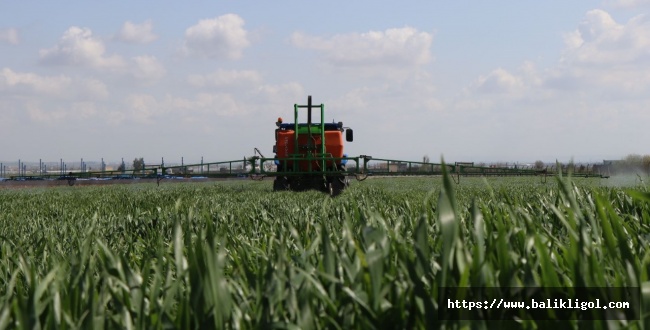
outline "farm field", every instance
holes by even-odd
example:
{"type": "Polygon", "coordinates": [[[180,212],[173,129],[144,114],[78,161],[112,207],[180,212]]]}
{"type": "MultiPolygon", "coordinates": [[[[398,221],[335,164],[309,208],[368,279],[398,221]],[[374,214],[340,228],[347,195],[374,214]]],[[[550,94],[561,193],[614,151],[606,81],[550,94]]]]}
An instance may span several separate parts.
{"type": "MultiPolygon", "coordinates": [[[[526,319],[532,312],[521,310],[518,321],[440,319],[441,299],[445,287],[493,287],[506,297],[508,287],[647,287],[650,282],[650,193],[641,178],[579,179],[549,179],[544,183],[537,177],[461,178],[458,185],[449,177],[420,178],[372,178],[362,182],[353,181],[351,187],[336,199],[319,192],[272,192],[272,180],[183,183],[143,183],[130,185],[41,187],[0,190],[0,329],[81,328],[193,329],[198,328],[366,329],[407,328],[543,328],[549,326],[580,328],[644,328],[644,319],[593,321],[526,319]]],[[[643,293],[637,300],[650,301],[643,293]]]]}

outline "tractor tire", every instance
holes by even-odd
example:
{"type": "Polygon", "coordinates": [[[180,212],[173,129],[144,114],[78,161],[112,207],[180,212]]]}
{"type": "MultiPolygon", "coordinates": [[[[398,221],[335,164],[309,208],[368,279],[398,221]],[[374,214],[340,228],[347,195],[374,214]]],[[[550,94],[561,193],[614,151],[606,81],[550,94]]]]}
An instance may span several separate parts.
{"type": "Polygon", "coordinates": [[[276,178],[273,183],[273,191],[285,191],[289,190],[289,186],[286,177],[276,177],[276,178]]]}
{"type": "Polygon", "coordinates": [[[299,192],[305,190],[305,185],[302,177],[292,177],[289,184],[289,189],[292,191],[299,192]]]}
{"type": "Polygon", "coordinates": [[[345,177],[334,177],[329,184],[329,192],[330,196],[335,197],[341,194],[346,187],[345,177]]]}

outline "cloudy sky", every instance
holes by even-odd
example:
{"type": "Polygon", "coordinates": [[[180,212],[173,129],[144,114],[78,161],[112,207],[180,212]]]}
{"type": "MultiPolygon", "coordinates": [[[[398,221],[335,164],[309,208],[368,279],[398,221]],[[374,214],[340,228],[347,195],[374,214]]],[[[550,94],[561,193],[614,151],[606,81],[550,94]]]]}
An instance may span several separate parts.
{"type": "Polygon", "coordinates": [[[181,161],[189,162],[229,160],[252,154],[254,146],[271,157],[276,117],[293,118],[293,103],[304,103],[311,94],[315,103],[325,103],[326,121],[340,121],[354,129],[355,141],[346,146],[349,155],[367,154],[379,158],[419,160],[426,154],[433,160],[494,162],[569,161],[593,162],[620,158],[631,153],[650,154],[650,0],[560,1],[318,1],[195,1],[190,4],[174,1],[103,2],[91,1],[0,1],[0,160],[57,161],[62,158],[72,161],[144,157],[147,163],[181,161]]]}

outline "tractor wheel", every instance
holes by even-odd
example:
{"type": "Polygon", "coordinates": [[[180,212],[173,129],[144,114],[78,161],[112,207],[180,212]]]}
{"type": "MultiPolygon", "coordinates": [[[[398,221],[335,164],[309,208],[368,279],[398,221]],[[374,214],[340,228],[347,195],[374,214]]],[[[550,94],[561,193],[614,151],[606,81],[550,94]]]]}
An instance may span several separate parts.
{"type": "Polygon", "coordinates": [[[330,196],[335,197],[341,194],[342,193],[346,186],[345,179],[336,177],[337,178],[333,178],[329,184],[329,190],[330,196]]]}
{"type": "Polygon", "coordinates": [[[273,187],[273,191],[285,191],[289,189],[289,186],[286,177],[278,177],[274,180],[273,187]]]}
{"type": "Polygon", "coordinates": [[[289,189],[292,191],[302,191],[303,189],[303,183],[300,177],[292,177],[290,181],[289,182],[289,189]]]}

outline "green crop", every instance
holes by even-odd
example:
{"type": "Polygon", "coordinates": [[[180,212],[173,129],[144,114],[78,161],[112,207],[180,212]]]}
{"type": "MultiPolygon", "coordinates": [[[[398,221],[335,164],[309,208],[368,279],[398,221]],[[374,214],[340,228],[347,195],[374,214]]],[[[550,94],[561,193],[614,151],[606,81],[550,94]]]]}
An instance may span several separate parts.
{"type": "MultiPolygon", "coordinates": [[[[0,328],[37,329],[115,328],[164,329],[229,328],[345,329],[436,328],[543,328],[549,326],[599,328],[643,328],[650,320],[578,321],[521,320],[517,322],[438,320],[437,310],[442,287],[513,287],[517,286],[596,287],[650,287],[650,194],[645,186],[609,187],[606,181],[550,179],[545,184],[534,178],[462,178],[457,186],[448,176],[441,178],[415,178],[371,179],[355,184],[335,199],[318,192],[272,192],[271,181],[179,184],[148,184],[13,190],[0,190],[0,328]]],[[[649,294],[642,301],[650,302],[649,294]]]]}

